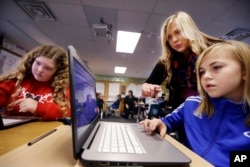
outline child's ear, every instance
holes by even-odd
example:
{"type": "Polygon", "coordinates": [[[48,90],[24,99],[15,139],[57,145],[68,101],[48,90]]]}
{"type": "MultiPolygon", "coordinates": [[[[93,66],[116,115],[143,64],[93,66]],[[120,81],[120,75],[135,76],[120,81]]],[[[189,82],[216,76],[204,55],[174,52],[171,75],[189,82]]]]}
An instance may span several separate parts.
{"type": "Polygon", "coordinates": [[[242,79],[245,80],[246,80],[246,73],[247,72],[243,71],[243,75],[242,79]]]}

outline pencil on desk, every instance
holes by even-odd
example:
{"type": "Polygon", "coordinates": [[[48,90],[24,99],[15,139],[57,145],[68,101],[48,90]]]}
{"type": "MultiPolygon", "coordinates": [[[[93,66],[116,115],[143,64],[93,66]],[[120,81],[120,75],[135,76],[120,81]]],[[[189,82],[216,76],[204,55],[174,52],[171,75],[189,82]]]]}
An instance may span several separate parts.
{"type": "Polygon", "coordinates": [[[43,139],[49,135],[55,132],[57,129],[52,129],[52,130],[42,135],[37,138],[36,138],[33,140],[29,142],[28,141],[28,146],[30,146],[43,139]]]}

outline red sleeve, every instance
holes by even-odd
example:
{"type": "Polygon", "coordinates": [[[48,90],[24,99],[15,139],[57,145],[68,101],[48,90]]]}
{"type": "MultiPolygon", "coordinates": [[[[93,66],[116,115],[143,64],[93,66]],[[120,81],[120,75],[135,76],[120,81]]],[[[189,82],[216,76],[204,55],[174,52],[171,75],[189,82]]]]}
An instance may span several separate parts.
{"type": "Polygon", "coordinates": [[[10,80],[8,81],[4,81],[0,82],[0,107],[2,107],[7,106],[10,100],[10,98],[12,94],[15,89],[15,82],[14,80],[10,80]]]}
{"type": "Polygon", "coordinates": [[[37,108],[34,114],[36,116],[42,117],[40,118],[45,121],[51,121],[59,119],[57,118],[62,118],[63,114],[62,113],[59,105],[55,103],[51,102],[47,102],[43,103],[38,102],[37,108]]]}
{"type": "MultiPolygon", "coordinates": [[[[38,103],[36,113],[35,111],[34,115],[37,116],[41,117],[42,120],[47,121],[51,121],[56,120],[63,117],[63,114],[60,108],[60,105],[57,104],[52,102],[46,102],[44,103],[38,103]]],[[[67,89],[66,92],[66,99],[69,100],[70,98],[69,89],[67,89]]],[[[70,117],[71,115],[70,108],[69,106],[67,113],[66,112],[66,117],[70,117]]]]}

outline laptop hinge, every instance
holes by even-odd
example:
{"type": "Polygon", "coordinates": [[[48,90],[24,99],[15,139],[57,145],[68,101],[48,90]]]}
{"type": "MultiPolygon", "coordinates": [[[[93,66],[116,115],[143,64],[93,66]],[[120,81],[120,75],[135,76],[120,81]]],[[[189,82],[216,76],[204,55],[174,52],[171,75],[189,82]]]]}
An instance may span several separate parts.
{"type": "Polygon", "coordinates": [[[90,136],[83,146],[84,151],[86,149],[90,149],[91,146],[94,140],[97,133],[100,128],[100,124],[99,124],[94,128],[93,132],[95,133],[91,133],[90,136]]]}

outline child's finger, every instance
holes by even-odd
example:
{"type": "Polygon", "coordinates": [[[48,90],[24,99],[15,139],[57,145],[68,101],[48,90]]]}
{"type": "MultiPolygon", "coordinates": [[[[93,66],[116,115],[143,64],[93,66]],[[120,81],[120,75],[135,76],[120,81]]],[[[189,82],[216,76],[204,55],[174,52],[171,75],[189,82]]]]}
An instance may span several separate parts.
{"type": "Polygon", "coordinates": [[[24,101],[24,99],[20,99],[16,100],[13,104],[15,105],[18,105],[24,101]]]}

